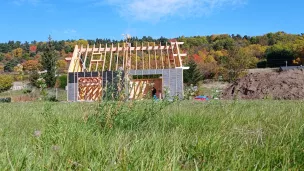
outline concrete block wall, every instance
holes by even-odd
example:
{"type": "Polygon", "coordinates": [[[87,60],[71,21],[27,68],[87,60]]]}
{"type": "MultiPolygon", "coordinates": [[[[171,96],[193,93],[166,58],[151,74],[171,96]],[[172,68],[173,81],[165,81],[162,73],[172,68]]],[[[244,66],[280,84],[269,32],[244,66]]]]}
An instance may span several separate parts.
{"type": "MultiPolygon", "coordinates": [[[[142,70],[131,70],[129,74],[132,75],[155,75],[157,74],[162,75],[163,84],[162,86],[163,90],[163,94],[164,96],[164,91],[165,89],[169,90],[169,94],[171,97],[176,96],[178,96],[181,100],[183,97],[184,93],[183,88],[184,90],[183,83],[183,69],[181,68],[176,68],[174,69],[164,69],[142,70]]],[[[117,78],[118,72],[110,71],[106,71],[102,73],[100,72],[83,72],[69,73],[68,80],[68,97],[68,101],[77,101],[78,93],[78,78],[81,77],[99,77],[103,76],[103,85],[117,85],[117,78]]],[[[123,78],[123,74],[122,72],[122,76],[123,78]]],[[[102,93],[105,94],[105,92],[102,93]]]]}

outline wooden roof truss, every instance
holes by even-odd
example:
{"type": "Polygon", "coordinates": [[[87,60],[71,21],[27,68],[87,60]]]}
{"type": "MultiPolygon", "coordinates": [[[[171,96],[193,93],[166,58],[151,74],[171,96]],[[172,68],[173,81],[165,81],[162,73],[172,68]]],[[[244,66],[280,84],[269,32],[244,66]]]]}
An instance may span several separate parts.
{"type": "Polygon", "coordinates": [[[179,67],[183,67],[182,58],[188,55],[182,54],[179,45],[183,44],[183,42],[171,42],[164,45],[152,43],[141,44],[135,43],[135,47],[131,47],[131,43],[124,43],[115,45],[111,43],[109,47],[107,43],[103,48],[100,43],[96,48],[95,44],[92,46],[88,45],[84,48],[82,44],[79,49],[78,45],[75,46],[72,58],[66,59],[70,61],[69,72],[86,72],[109,71],[116,71],[120,69],[127,70],[136,70],[159,69],[166,69],[179,67]]]}

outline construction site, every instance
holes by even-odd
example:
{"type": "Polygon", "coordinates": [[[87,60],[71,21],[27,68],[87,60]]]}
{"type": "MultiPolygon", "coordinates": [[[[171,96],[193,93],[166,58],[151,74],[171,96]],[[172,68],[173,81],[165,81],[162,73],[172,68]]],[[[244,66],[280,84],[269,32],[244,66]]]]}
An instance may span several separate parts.
{"type": "Polygon", "coordinates": [[[184,42],[170,42],[163,44],[148,43],[132,44],[127,41],[123,43],[113,44],[88,45],[85,47],[76,45],[72,57],[65,60],[70,61],[68,72],[67,101],[98,101],[107,98],[117,98],[118,94],[122,91],[127,95],[127,99],[134,100],[139,100],[152,97],[160,99],[167,97],[177,97],[182,99],[184,95],[183,88],[183,70],[188,68],[183,66],[183,59],[187,54],[182,53],[179,46],[184,42]],[[151,95],[152,89],[156,91],[151,95]]]}

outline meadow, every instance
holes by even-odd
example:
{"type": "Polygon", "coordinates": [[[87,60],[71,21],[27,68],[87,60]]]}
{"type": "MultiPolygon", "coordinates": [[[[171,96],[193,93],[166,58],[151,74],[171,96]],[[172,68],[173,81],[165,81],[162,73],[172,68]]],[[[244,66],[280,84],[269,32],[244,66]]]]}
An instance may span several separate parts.
{"type": "Polygon", "coordinates": [[[260,101],[221,101],[199,102],[192,101],[164,102],[154,102],[150,101],[132,102],[75,103],[61,102],[54,103],[48,102],[33,102],[0,104],[0,170],[304,170],[304,101],[286,101],[262,100],[260,101]]]}

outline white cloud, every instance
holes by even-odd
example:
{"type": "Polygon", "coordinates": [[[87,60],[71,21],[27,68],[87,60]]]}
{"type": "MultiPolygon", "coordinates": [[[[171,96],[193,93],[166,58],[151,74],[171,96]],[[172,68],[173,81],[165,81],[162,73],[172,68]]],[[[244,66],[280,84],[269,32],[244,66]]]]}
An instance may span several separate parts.
{"type": "Polygon", "coordinates": [[[13,3],[20,6],[20,5],[27,4],[35,5],[35,6],[41,3],[42,0],[14,0],[13,3]]]}
{"type": "Polygon", "coordinates": [[[63,33],[68,34],[73,34],[77,32],[75,29],[67,29],[63,31],[65,32],[63,33]]]}
{"type": "Polygon", "coordinates": [[[141,20],[144,21],[148,20],[154,22],[156,22],[161,19],[172,16],[187,17],[185,18],[196,16],[205,15],[210,13],[214,10],[224,7],[232,7],[237,5],[244,4],[246,0],[104,0],[110,5],[115,6],[122,16],[131,19],[141,20]]]}

